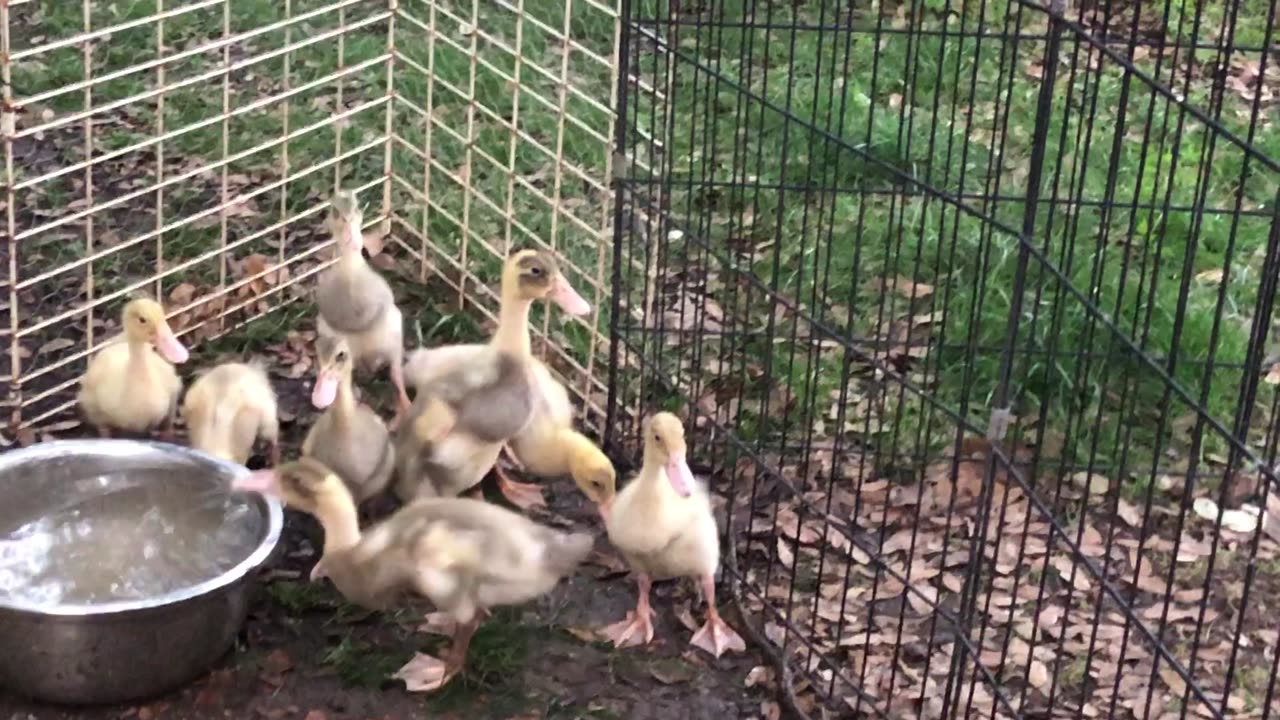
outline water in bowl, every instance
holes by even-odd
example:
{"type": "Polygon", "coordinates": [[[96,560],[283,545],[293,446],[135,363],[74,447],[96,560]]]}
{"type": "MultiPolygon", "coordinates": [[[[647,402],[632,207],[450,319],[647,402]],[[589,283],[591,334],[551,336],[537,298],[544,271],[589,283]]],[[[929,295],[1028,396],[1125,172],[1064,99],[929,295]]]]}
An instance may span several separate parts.
{"type": "Polygon", "coordinates": [[[0,528],[0,598],[38,605],[89,604],[149,598],[197,585],[235,566],[252,552],[261,539],[264,520],[249,497],[210,487],[209,483],[168,468],[91,475],[69,482],[62,501],[36,516],[0,528]]]}

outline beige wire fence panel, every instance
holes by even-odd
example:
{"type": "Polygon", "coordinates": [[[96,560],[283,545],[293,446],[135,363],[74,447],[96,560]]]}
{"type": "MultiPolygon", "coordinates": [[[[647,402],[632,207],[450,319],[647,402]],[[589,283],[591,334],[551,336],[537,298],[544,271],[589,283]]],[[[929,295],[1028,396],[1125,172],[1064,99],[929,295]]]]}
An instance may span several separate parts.
{"type": "Polygon", "coordinates": [[[543,355],[566,376],[592,420],[604,413],[603,357],[612,210],[609,189],[618,17],[614,3],[601,0],[441,0],[141,0],[133,3],[12,1],[0,4],[5,202],[4,280],[0,326],[6,334],[3,403],[13,431],[69,428],[76,384],[92,351],[119,333],[118,315],[127,298],[141,293],[162,299],[183,341],[199,346],[300,300],[304,304],[260,325],[262,343],[280,342],[289,328],[310,329],[308,289],[330,258],[330,239],[322,224],[329,196],[339,186],[359,191],[370,232],[391,231],[377,264],[428,286],[405,305],[407,323],[415,323],[421,297],[491,321],[496,315],[500,259],[514,246],[539,246],[557,251],[572,282],[594,306],[590,317],[571,321],[544,309],[535,310],[534,332],[543,355]]]}

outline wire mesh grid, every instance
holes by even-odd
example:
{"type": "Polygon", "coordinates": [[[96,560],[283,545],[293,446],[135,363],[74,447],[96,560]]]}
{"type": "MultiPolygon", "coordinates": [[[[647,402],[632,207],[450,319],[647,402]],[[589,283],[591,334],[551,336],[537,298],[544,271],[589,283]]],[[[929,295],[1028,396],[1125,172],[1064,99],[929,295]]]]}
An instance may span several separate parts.
{"type": "Polygon", "coordinates": [[[533,321],[542,356],[562,374],[592,424],[603,419],[607,375],[599,363],[606,348],[606,315],[612,223],[610,183],[618,17],[616,6],[596,0],[529,0],[486,2],[404,0],[397,8],[392,38],[397,66],[394,115],[389,126],[392,142],[391,205],[396,237],[406,252],[420,261],[421,278],[439,278],[460,307],[478,312],[488,323],[496,323],[500,265],[513,247],[539,247],[553,251],[570,281],[593,306],[586,320],[554,320],[546,308],[535,307],[533,321]]]}
{"type": "Polygon", "coordinates": [[[365,189],[383,184],[388,96],[384,89],[392,58],[385,38],[391,13],[385,5],[357,1],[260,3],[247,13],[223,0],[180,3],[0,3],[4,64],[7,293],[5,304],[9,365],[6,399],[12,427],[55,427],[73,402],[74,386],[91,352],[119,333],[118,314],[127,297],[142,293],[163,300],[180,335],[193,344],[216,337],[304,294],[299,284],[323,267],[329,238],[318,232],[329,193],[340,184],[365,189]]]}
{"type": "MultiPolygon", "coordinates": [[[[134,293],[161,298],[183,340],[199,344],[307,295],[308,280],[327,265],[331,244],[322,222],[329,194],[338,187],[356,190],[377,212],[366,212],[368,230],[384,240],[381,267],[422,280],[444,278],[459,302],[492,318],[500,256],[516,243],[557,249],[578,289],[599,308],[607,292],[613,72],[618,18],[617,9],[596,0],[528,0],[518,3],[334,0],[85,3],[2,2],[7,240],[3,327],[8,335],[4,401],[11,428],[47,431],[69,428],[75,383],[95,349],[117,334],[120,307],[134,293]]],[[[589,412],[602,413],[605,386],[595,365],[604,336],[596,315],[567,327],[539,315],[534,335],[555,340],[542,345],[589,412]]]]}
{"type": "MultiPolygon", "coordinates": [[[[619,176],[612,408],[681,408],[692,429],[691,456],[701,458],[727,511],[728,570],[754,634],[773,647],[794,710],[862,717],[1276,717],[1277,632],[1270,621],[1280,569],[1280,502],[1275,498],[1274,285],[1279,249],[1276,4],[1007,3],[675,3],[635,0],[624,4],[619,176]]],[[[634,420],[619,413],[608,424],[615,442],[635,437],[634,420]]]]}

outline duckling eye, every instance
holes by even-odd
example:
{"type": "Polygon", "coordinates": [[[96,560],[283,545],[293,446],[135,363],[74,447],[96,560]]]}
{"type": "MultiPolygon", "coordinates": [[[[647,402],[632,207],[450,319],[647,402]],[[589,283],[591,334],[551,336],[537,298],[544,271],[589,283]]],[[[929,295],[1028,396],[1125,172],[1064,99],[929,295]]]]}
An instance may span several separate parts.
{"type": "Polygon", "coordinates": [[[543,268],[536,265],[534,265],[529,268],[529,272],[531,276],[535,277],[539,277],[543,275],[543,268]]]}
{"type": "Polygon", "coordinates": [[[347,359],[347,351],[341,351],[335,357],[336,361],[341,362],[345,362],[347,359]]]}
{"type": "Polygon", "coordinates": [[[137,316],[136,319],[138,324],[143,325],[147,324],[147,318],[143,316],[137,316]]]}
{"type": "Polygon", "coordinates": [[[654,440],[660,442],[662,441],[662,437],[658,434],[654,434],[654,440]]]}

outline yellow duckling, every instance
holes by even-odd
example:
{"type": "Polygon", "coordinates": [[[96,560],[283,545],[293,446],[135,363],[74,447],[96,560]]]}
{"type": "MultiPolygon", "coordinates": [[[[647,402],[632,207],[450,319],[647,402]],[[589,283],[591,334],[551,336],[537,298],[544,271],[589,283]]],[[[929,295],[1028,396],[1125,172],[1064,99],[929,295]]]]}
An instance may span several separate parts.
{"type": "Polygon", "coordinates": [[[594,544],[589,534],[561,532],[538,524],[518,514],[486,502],[463,498],[421,499],[407,505],[371,529],[361,534],[354,502],[344,483],[321,463],[308,457],[275,469],[246,474],[232,483],[235,490],[275,494],[288,506],[313,515],[324,529],[323,555],[311,571],[312,581],[327,577],[348,601],[376,610],[385,609],[406,592],[425,596],[456,625],[451,646],[443,661],[420,653],[397,674],[415,692],[443,687],[463,667],[468,646],[482,616],[495,606],[522,604],[548,592],[583,561],[594,544]]]}
{"type": "Polygon", "coordinates": [[[363,257],[362,213],[351,192],[340,192],[333,199],[328,224],[337,239],[339,259],[320,279],[316,288],[316,301],[318,309],[317,332],[321,337],[333,337],[345,340],[355,363],[374,371],[386,364],[397,393],[396,413],[389,426],[395,428],[410,404],[401,373],[403,360],[403,316],[396,304],[390,285],[363,257]]]}
{"type": "Polygon", "coordinates": [[[246,463],[251,455],[255,441],[260,438],[269,444],[272,466],[279,463],[279,427],[277,399],[264,368],[258,363],[233,363],[221,364],[201,374],[186,392],[181,412],[187,427],[191,446],[215,456],[240,464],[246,463]]]}
{"type": "MultiPolygon", "coordinates": [[[[525,428],[509,441],[506,448],[517,464],[534,476],[546,479],[569,475],[579,490],[603,510],[613,499],[616,486],[616,471],[607,456],[593,442],[572,428],[573,410],[567,389],[553,377],[548,367],[540,360],[532,359],[535,400],[531,418],[525,428]]],[[[418,388],[460,364],[472,361],[487,346],[480,344],[459,344],[412,351],[407,357],[404,374],[410,385],[418,388]]],[[[523,508],[546,504],[541,489],[534,484],[516,482],[499,466],[495,465],[499,488],[511,503],[523,508]]]]}
{"type": "Polygon", "coordinates": [[[190,355],[168,325],[162,306],[153,300],[140,298],[126,303],[122,315],[123,333],[95,354],[81,380],[77,401],[87,421],[97,429],[101,437],[110,437],[113,430],[135,433],[149,433],[164,421],[167,435],[171,435],[183,383],[170,363],[184,363],[190,355]]]}
{"type": "Polygon", "coordinates": [[[395,493],[403,502],[419,496],[453,497],[476,486],[494,464],[504,444],[528,425],[535,403],[534,359],[531,350],[528,319],[532,302],[548,298],[571,314],[586,314],[590,305],[567,283],[551,253],[526,249],[512,254],[504,266],[499,322],[490,341],[465,362],[457,363],[417,387],[418,394],[408,414],[419,430],[398,429],[396,455],[400,458],[395,493]],[[445,420],[423,428],[422,414],[445,420]]]}
{"type": "Polygon", "coordinates": [[[704,649],[718,657],[728,650],[746,650],[742,638],[721,619],[716,606],[714,577],[719,561],[718,534],[708,491],[693,477],[685,458],[686,452],[683,426],[674,415],[662,411],[644,422],[644,459],[639,475],[619,492],[605,519],[609,540],[620,551],[636,575],[639,593],[636,609],[622,621],[606,629],[605,634],[618,646],[651,641],[654,635],[649,598],[651,581],[685,577],[698,577],[707,605],[707,621],[692,637],[691,644],[704,649]]]}
{"type": "Polygon", "coordinates": [[[307,434],[302,447],[302,455],[314,458],[333,470],[346,484],[358,504],[377,496],[387,487],[395,467],[395,451],[387,427],[371,408],[356,401],[352,384],[353,357],[345,339],[320,336],[316,342],[318,375],[312,391],[312,402],[316,408],[325,410],[307,434]]]}

